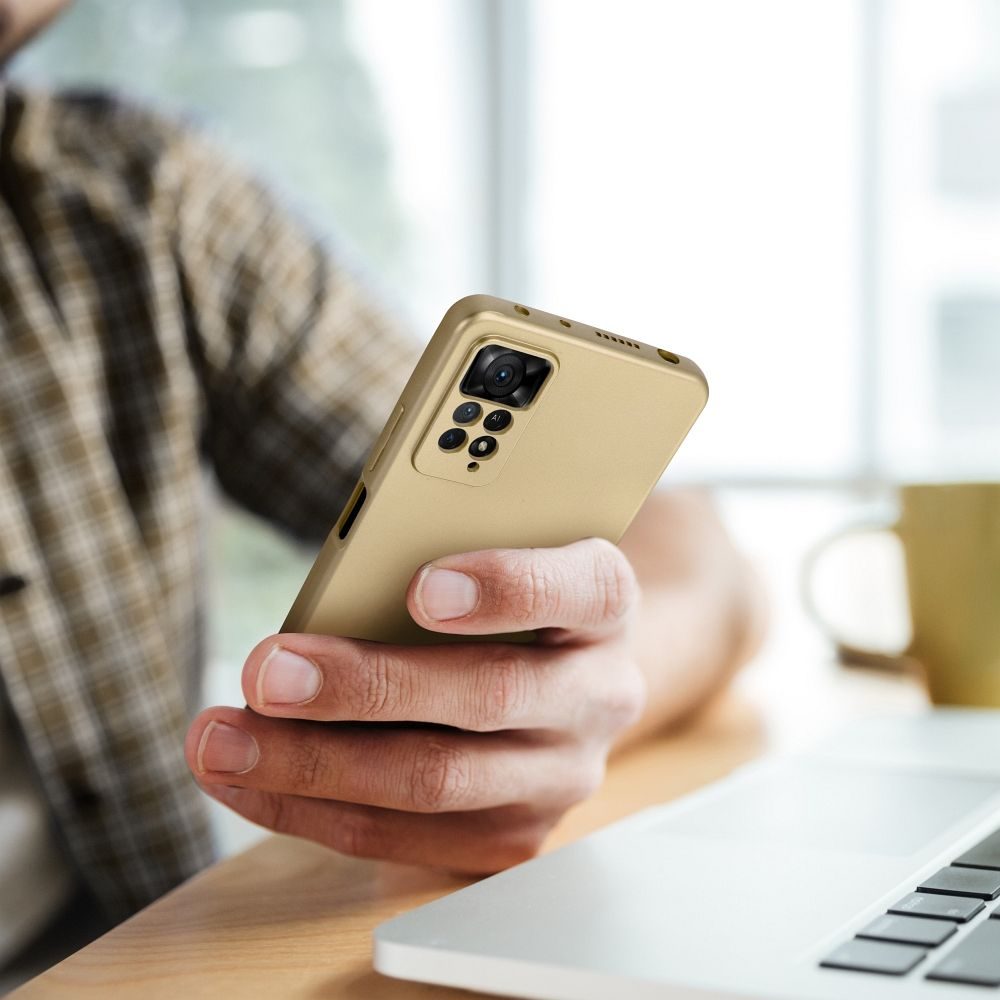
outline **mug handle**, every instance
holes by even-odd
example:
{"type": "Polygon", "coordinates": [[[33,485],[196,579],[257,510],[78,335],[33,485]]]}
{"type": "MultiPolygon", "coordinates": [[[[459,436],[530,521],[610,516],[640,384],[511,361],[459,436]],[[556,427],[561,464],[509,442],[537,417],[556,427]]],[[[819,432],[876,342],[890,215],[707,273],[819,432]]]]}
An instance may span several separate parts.
{"type": "Polygon", "coordinates": [[[896,522],[881,518],[871,518],[850,524],[833,532],[815,544],[807,553],[802,563],[799,580],[802,603],[808,615],[816,626],[833,644],[839,662],[848,666],[862,667],[896,673],[919,671],[919,664],[904,649],[897,653],[883,653],[853,645],[843,640],[826,620],[820,610],[814,594],[813,581],[815,569],[824,555],[833,545],[850,536],[896,532],[896,522]]]}

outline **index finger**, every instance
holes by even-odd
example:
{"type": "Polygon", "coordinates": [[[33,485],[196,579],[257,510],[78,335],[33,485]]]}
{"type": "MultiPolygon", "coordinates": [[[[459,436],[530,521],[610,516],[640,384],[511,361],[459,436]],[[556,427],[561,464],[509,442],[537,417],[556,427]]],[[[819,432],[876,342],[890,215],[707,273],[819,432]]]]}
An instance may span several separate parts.
{"type": "Polygon", "coordinates": [[[445,644],[404,647],[340,637],[285,633],[268,639],[256,646],[243,670],[243,691],[249,707],[260,715],[328,722],[430,723],[479,732],[507,730],[544,730],[548,732],[599,733],[621,726],[622,719],[635,714],[635,704],[642,694],[625,662],[611,670],[601,652],[587,647],[571,651],[531,644],[494,642],[445,644]]]}
{"type": "Polygon", "coordinates": [[[455,634],[488,634],[554,628],[594,637],[617,630],[637,598],[638,586],[630,563],[618,547],[601,538],[590,538],[556,548],[518,549],[496,549],[446,556],[422,567],[411,582],[407,595],[408,608],[416,623],[430,630],[455,634]]]}

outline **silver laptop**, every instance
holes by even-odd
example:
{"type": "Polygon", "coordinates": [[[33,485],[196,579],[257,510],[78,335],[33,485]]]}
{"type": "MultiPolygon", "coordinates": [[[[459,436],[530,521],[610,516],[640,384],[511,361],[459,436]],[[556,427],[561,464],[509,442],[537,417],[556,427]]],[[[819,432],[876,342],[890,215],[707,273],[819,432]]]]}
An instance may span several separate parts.
{"type": "Polygon", "coordinates": [[[1000,712],[939,710],[915,718],[866,720],[807,754],[758,762],[687,798],[634,815],[581,841],[466,888],[379,926],[375,936],[375,968],[391,976],[518,997],[605,1000],[609,998],[936,998],[944,1000],[1000,995],[1000,712]]]}

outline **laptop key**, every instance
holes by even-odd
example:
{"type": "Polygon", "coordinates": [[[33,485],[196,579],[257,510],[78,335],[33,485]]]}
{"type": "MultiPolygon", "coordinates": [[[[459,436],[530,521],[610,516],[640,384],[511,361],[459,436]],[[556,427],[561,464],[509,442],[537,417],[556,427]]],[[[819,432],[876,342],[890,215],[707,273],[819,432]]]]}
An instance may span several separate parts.
{"type": "Polygon", "coordinates": [[[986,986],[1000,986],[1000,923],[989,920],[975,928],[948,953],[939,964],[928,973],[927,978],[936,980],[986,986]]]}
{"type": "Polygon", "coordinates": [[[1000,871],[1000,830],[998,830],[954,860],[952,864],[956,866],[987,869],[1000,871]]]}
{"type": "Polygon", "coordinates": [[[985,904],[978,899],[927,893],[911,893],[888,908],[889,913],[965,923],[984,909],[985,904]]]}
{"type": "Polygon", "coordinates": [[[877,918],[860,931],[857,936],[863,939],[872,939],[931,947],[935,947],[951,937],[956,931],[956,926],[953,922],[925,920],[917,917],[890,915],[884,915],[877,918]]]}
{"type": "Polygon", "coordinates": [[[912,946],[865,940],[856,938],[840,946],[819,964],[823,967],[843,970],[869,972],[891,975],[904,975],[913,969],[927,954],[925,949],[912,946]]]}
{"type": "Polygon", "coordinates": [[[1000,894],[1000,872],[996,872],[978,869],[949,866],[931,876],[918,886],[917,891],[921,892],[954,895],[990,900],[996,899],[1000,894]]]}

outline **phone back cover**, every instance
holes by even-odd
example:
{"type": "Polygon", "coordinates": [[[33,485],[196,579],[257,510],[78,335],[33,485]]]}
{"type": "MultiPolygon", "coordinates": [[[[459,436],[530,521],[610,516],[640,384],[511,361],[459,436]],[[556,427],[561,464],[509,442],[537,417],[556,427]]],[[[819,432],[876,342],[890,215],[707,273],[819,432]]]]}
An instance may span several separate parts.
{"type": "MultiPolygon", "coordinates": [[[[361,475],[367,496],[344,541],[337,537],[351,501],[326,541],[281,630],[333,634],[398,643],[442,642],[449,638],[417,627],[406,610],[405,595],[411,577],[423,563],[447,554],[487,548],[556,546],[595,535],[617,543],[708,400],[706,381],[697,366],[686,359],[668,361],[656,348],[532,309],[525,316],[510,302],[485,296],[471,296],[457,302],[445,316],[407,384],[361,475]],[[467,448],[445,454],[436,447],[439,433],[453,425],[451,410],[464,399],[457,386],[479,348],[494,341],[550,358],[554,369],[528,409],[511,409],[516,435],[497,434],[498,451],[470,472],[467,448]]],[[[486,413],[495,407],[480,399],[486,413]]]]}

